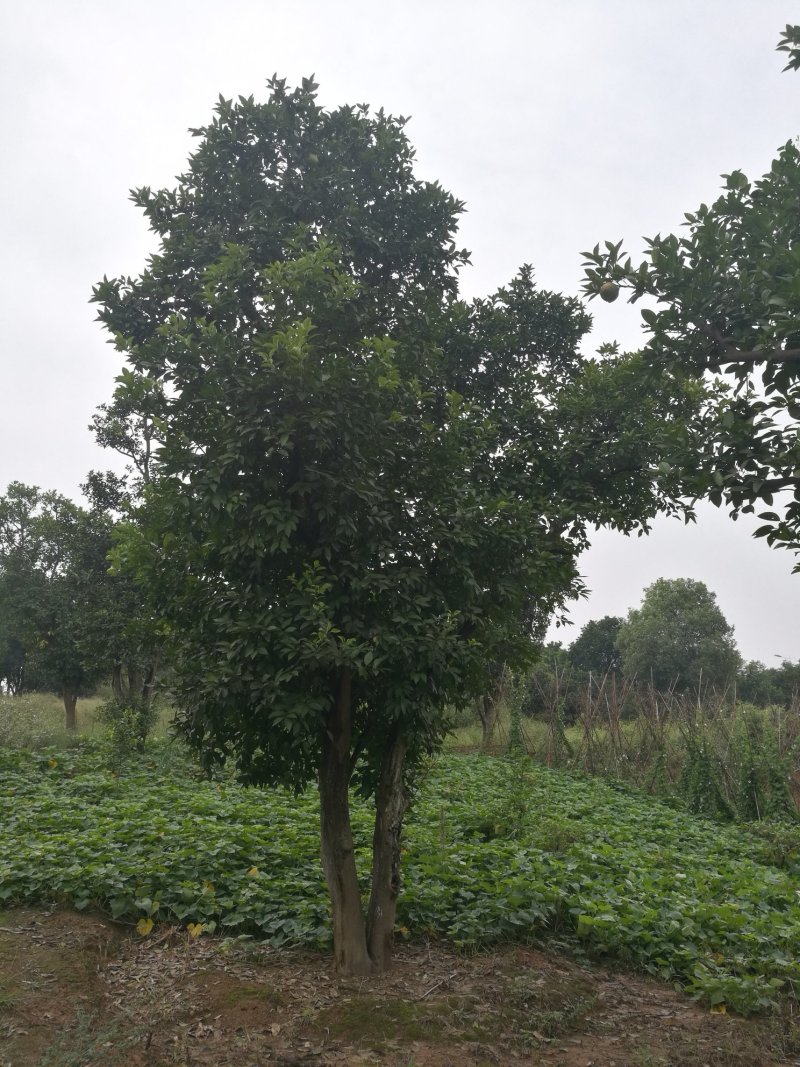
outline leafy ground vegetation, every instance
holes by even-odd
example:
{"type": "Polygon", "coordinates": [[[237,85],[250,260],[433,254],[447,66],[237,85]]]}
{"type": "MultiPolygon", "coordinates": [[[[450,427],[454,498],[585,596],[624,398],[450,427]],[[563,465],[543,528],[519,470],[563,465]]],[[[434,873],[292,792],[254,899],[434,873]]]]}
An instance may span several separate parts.
{"type": "MultiPolygon", "coordinates": [[[[503,942],[568,944],[584,956],[622,963],[677,984],[709,1006],[747,1014],[793,996],[800,973],[800,832],[790,822],[754,832],[704,820],[603,780],[560,774],[522,758],[504,760],[478,756],[449,756],[431,764],[420,783],[405,841],[404,880],[397,922],[399,939],[441,941],[469,952],[503,942]]],[[[330,938],[329,908],[318,856],[318,800],[314,794],[244,788],[231,779],[199,780],[174,746],[153,746],[150,758],[131,762],[124,774],[108,771],[102,749],[86,745],[68,750],[0,752],[0,900],[4,907],[54,902],[81,910],[95,909],[149,937],[162,924],[182,924],[194,935],[253,936],[271,946],[324,947],[330,938]]],[[[353,801],[356,844],[361,872],[368,870],[370,828],[369,809],[353,801]]]]}

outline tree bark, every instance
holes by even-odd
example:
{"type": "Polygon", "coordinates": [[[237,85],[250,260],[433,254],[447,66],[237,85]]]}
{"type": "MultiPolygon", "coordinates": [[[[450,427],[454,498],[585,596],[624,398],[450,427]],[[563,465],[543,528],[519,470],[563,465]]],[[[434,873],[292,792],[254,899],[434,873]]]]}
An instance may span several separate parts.
{"type": "Polygon", "coordinates": [[[138,665],[130,662],[127,669],[128,679],[128,696],[134,700],[142,695],[144,683],[144,677],[142,672],[138,665]]]}
{"type": "Polygon", "coordinates": [[[111,684],[113,696],[121,704],[124,700],[124,694],[122,676],[122,662],[117,662],[113,664],[111,684]]]}
{"type": "Polygon", "coordinates": [[[77,692],[67,687],[64,687],[63,694],[63,699],[66,716],[66,729],[74,732],[77,728],[77,715],[76,708],[78,696],[77,692]]]}
{"type": "Polygon", "coordinates": [[[403,820],[409,802],[404,781],[404,770],[407,745],[401,737],[394,737],[384,755],[375,802],[376,809],[372,859],[372,882],[367,921],[367,941],[373,969],[378,974],[389,968],[393,950],[396,906],[400,888],[401,836],[403,820]]]}
{"type": "Polygon", "coordinates": [[[155,693],[155,689],[159,659],[159,654],[156,652],[148,662],[144,675],[142,687],[142,698],[147,711],[152,705],[155,693]]]}
{"type": "Polygon", "coordinates": [[[349,787],[351,774],[352,706],[352,681],[350,671],[345,668],[340,676],[333,706],[328,714],[322,738],[322,748],[319,772],[321,849],[322,863],[332,903],[335,965],[340,973],[348,975],[369,975],[373,970],[367,946],[366,929],[356,868],[349,807],[349,787]]]}
{"type": "Polygon", "coordinates": [[[481,747],[484,752],[488,750],[496,724],[499,712],[499,701],[495,699],[488,693],[477,699],[476,705],[482,728],[482,740],[481,747]]]}

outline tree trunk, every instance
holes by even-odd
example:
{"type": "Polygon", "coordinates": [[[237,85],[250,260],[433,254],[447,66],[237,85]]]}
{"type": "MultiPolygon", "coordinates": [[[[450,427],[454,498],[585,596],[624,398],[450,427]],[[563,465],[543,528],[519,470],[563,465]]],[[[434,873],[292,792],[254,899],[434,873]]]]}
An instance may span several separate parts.
{"type": "Polygon", "coordinates": [[[113,696],[119,703],[123,703],[125,697],[123,688],[122,673],[122,662],[117,662],[113,664],[111,684],[113,696]]]}
{"type": "Polygon", "coordinates": [[[496,724],[499,712],[499,701],[495,699],[490,695],[486,694],[478,699],[476,704],[482,728],[482,740],[481,747],[484,752],[488,750],[496,724]]]}
{"type": "Polygon", "coordinates": [[[128,679],[128,693],[130,698],[134,700],[142,695],[144,684],[144,676],[142,671],[137,664],[129,664],[127,669],[128,679]]]}
{"type": "Polygon", "coordinates": [[[372,880],[367,922],[368,946],[374,972],[381,973],[389,967],[393,950],[396,907],[400,886],[401,835],[403,820],[408,804],[408,799],[404,782],[404,769],[407,746],[403,739],[394,737],[384,756],[375,801],[376,810],[372,857],[372,880]]]}
{"type": "Polygon", "coordinates": [[[77,715],[76,708],[78,696],[77,692],[67,687],[64,687],[63,694],[63,699],[66,716],[66,729],[74,732],[77,728],[77,715]]]}
{"type": "Polygon", "coordinates": [[[356,869],[349,806],[349,787],[351,774],[352,682],[350,671],[345,669],[340,676],[334,705],[327,717],[323,737],[319,773],[321,856],[332,904],[335,964],[340,973],[348,975],[369,975],[373,969],[367,947],[366,930],[356,869]]]}
{"type": "Polygon", "coordinates": [[[155,693],[155,689],[159,658],[159,654],[155,653],[149,661],[145,672],[142,687],[142,698],[146,709],[149,710],[152,705],[155,693]]]}

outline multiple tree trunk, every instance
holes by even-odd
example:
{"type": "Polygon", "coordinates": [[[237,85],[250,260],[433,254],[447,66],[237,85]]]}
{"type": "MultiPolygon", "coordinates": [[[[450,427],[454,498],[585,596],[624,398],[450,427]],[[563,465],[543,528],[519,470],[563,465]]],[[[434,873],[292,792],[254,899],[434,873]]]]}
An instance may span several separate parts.
{"type": "Polygon", "coordinates": [[[356,867],[349,804],[349,789],[353,768],[352,733],[352,676],[348,669],[340,674],[335,701],[328,716],[323,737],[319,774],[322,862],[332,902],[335,964],[340,973],[362,976],[382,972],[389,966],[392,954],[396,904],[400,887],[400,843],[403,819],[408,803],[404,780],[404,770],[407,745],[400,735],[388,736],[375,798],[371,893],[365,918],[356,867]]]}

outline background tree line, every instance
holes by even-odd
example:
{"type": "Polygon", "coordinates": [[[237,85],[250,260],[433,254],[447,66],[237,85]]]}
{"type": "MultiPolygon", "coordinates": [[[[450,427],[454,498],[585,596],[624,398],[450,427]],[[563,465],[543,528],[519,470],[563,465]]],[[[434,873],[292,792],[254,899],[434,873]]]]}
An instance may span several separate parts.
{"type": "Polygon", "coordinates": [[[626,618],[610,616],[588,622],[570,645],[554,642],[542,645],[540,658],[523,683],[522,713],[527,716],[550,715],[556,705],[567,724],[578,718],[591,685],[616,684],[633,696],[647,690],[702,702],[722,698],[731,705],[736,701],[763,708],[774,706],[789,708],[800,699],[800,663],[785,661],[772,667],[756,661],[744,662],[736,647],[732,630],[716,602],[714,594],[700,581],[661,579],[645,590],[642,606],[631,610],[626,618]]]}

